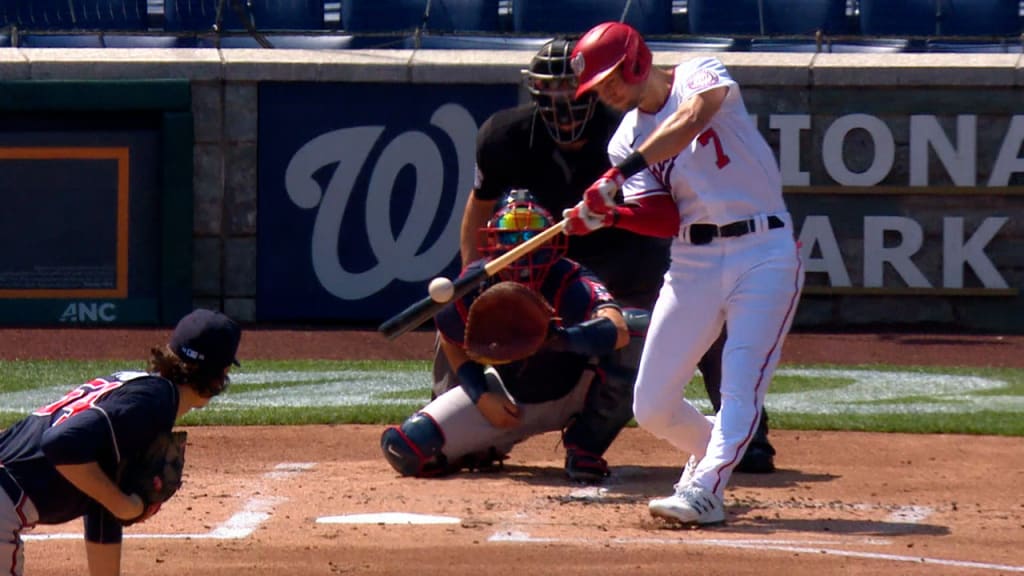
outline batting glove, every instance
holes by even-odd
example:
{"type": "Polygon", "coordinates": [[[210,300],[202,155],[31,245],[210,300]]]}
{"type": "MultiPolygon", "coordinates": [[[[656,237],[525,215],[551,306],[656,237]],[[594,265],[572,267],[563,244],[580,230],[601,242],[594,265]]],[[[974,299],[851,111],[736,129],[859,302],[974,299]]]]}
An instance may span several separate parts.
{"type": "Polygon", "coordinates": [[[585,235],[601,228],[612,226],[614,223],[616,215],[614,211],[610,211],[603,214],[593,214],[584,203],[581,202],[572,208],[563,211],[563,217],[565,224],[563,231],[566,235],[572,236],[577,235],[585,235]]]}
{"type": "Polygon", "coordinates": [[[617,167],[612,167],[583,192],[583,201],[590,212],[596,214],[604,214],[611,211],[617,205],[615,197],[625,178],[617,167]]]}

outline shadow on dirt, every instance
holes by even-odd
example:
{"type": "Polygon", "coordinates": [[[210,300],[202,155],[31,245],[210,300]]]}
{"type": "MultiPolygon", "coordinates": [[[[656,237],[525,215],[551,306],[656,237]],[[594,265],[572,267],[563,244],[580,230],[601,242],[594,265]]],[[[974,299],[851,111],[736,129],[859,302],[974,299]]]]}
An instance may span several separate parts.
{"type": "MultiPolygon", "coordinates": [[[[754,510],[744,506],[727,506],[727,523],[715,526],[703,526],[699,530],[735,534],[756,534],[760,535],[789,533],[812,534],[831,534],[855,536],[950,535],[950,529],[946,526],[931,524],[882,520],[829,518],[825,519],[807,519],[774,517],[778,514],[775,510],[770,512],[772,518],[766,515],[767,510],[759,509],[754,510]]],[[[694,528],[651,519],[651,527],[672,531],[689,530],[694,528]]]]}

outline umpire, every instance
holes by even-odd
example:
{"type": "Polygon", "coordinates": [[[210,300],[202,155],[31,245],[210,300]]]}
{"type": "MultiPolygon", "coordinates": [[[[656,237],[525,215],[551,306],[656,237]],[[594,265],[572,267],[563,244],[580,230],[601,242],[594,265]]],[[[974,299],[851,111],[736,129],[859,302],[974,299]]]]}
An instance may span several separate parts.
{"type": "MultiPolygon", "coordinates": [[[[462,218],[460,249],[463,266],[479,258],[477,234],[496,210],[500,199],[511,189],[529,189],[539,204],[556,217],[579,202],[581,193],[610,167],[606,147],[622,116],[601,104],[591,93],[576,101],[577,82],[569,62],[573,47],[570,39],[560,36],[542,46],[523,73],[531,103],[495,112],[482,126],[477,136],[476,179],[462,218]]],[[[604,382],[592,387],[583,412],[565,432],[566,474],[575,481],[598,482],[610,473],[603,454],[632,416],[633,383],[646,329],[645,320],[656,299],[669,261],[670,239],[655,238],[616,228],[606,228],[587,235],[570,237],[567,257],[594,271],[624,309],[634,337],[630,345],[602,358],[604,382]]],[[[736,471],[773,472],[775,451],[767,440],[767,419],[763,414],[758,431],[736,471]]],[[[724,332],[699,363],[709,397],[717,411],[720,401],[721,355],[725,337],[724,332]]],[[[438,353],[434,372],[435,382],[445,378],[447,365],[438,353]]]]}

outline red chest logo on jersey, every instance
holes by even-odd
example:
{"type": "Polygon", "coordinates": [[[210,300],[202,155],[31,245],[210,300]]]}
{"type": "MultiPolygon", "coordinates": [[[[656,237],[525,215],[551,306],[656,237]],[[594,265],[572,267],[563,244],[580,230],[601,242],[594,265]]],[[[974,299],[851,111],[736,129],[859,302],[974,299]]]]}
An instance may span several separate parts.
{"type": "Polygon", "coordinates": [[[718,74],[713,71],[704,69],[705,70],[699,70],[690,76],[687,80],[687,87],[689,90],[696,91],[718,84],[720,80],[718,74]]]}

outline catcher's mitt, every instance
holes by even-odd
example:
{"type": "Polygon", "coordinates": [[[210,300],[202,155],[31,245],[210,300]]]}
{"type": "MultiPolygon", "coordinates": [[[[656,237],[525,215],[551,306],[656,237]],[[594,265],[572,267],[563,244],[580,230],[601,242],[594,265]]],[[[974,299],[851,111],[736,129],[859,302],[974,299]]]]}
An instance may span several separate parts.
{"type": "Polygon", "coordinates": [[[172,497],[181,486],[187,433],[183,431],[161,433],[138,457],[130,460],[119,476],[119,486],[127,494],[138,494],[143,501],[144,511],[140,516],[122,522],[125,526],[144,521],[159,511],[161,505],[172,497]]]}
{"type": "Polygon", "coordinates": [[[548,336],[549,326],[555,311],[540,294],[521,284],[505,280],[488,288],[470,306],[465,332],[464,345],[469,358],[480,363],[494,365],[508,363],[531,356],[543,345],[548,336]]]}

